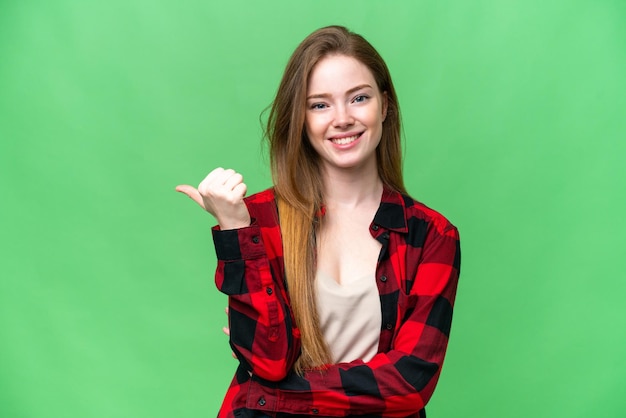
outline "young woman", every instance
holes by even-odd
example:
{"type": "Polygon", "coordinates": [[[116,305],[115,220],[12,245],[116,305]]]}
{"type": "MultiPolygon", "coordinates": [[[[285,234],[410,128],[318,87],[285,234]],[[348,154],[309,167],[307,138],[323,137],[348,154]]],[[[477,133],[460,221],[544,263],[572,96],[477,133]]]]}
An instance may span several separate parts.
{"type": "Polygon", "coordinates": [[[218,261],[216,284],[229,298],[230,344],[240,363],[218,416],[222,417],[305,416],[425,417],[425,408],[439,377],[447,345],[460,266],[459,232],[442,215],[407,196],[401,170],[400,115],[397,98],[386,64],[372,46],[360,36],[336,25],[315,31],[298,46],[289,61],[271,109],[267,127],[274,187],[247,198],[242,176],[233,170],[215,169],[196,188],[186,185],[176,187],[217,218],[213,234],[218,261]]]}

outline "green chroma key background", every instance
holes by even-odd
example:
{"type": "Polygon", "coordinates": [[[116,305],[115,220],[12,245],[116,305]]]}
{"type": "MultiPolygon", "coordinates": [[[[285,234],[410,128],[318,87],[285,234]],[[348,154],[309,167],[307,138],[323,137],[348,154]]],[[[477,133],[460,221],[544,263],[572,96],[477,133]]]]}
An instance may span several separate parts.
{"type": "Polygon", "coordinates": [[[226,299],[213,288],[215,262],[210,233],[213,219],[173,189],[178,182],[196,184],[215,166],[233,167],[242,172],[252,193],[271,185],[259,117],[274,95],[289,54],[308,33],[321,26],[340,23],[367,37],[386,59],[394,77],[404,117],[406,183],[413,196],[445,214],[461,229],[463,265],[448,356],[437,390],[429,406],[429,417],[623,417],[626,412],[625,212],[626,90],[626,3],[618,0],[578,1],[284,1],[12,1],[0,1],[0,243],[0,417],[13,418],[214,417],[236,365],[222,331],[226,299]]]}

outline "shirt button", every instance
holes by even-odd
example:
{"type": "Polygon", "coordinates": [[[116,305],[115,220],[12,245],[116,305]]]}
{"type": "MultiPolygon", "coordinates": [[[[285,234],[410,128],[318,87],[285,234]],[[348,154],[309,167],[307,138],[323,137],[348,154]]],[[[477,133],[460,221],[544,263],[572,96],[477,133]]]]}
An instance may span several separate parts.
{"type": "Polygon", "coordinates": [[[311,410],[312,414],[317,415],[319,412],[319,410],[317,409],[313,409],[311,410]]]}
{"type": "Polygon", "coordinates": [[[266,289],[266,293],[269,295],[272,295],[273,293],[273,291],[271,287],[267,287],[266,289]]]}
{"type": "Polygon", "coordinates": [[[258,405],[263,406],[267,403],[266,402],[264,398],[265,397],[261,397],[258,401],[258,405]]]}
{"type": "Polygon", "coordinates": [[[385,326],[387,330],[391,330],[393,329],[393,325],[391,323],[387,323],[386,326],[385,326]]]}
{"type": "Polygon", "coordinates": [[[383,275],[383,276],[380,277],[380,279],[382,282],[386,282],[387,281],[387,277],[383,275]]]}
{"type": "Polygon", "coordinates": [[[376,231],[379,229],[379,226],[377,225],[373,225],[372,228],[375,232],[376,231]]]}
{"type": "Polygon", "coordinates": [[[252,242],[256,244],[258,244],[260,240],[258,236],[254,236],[252,239],[252,242]]]}

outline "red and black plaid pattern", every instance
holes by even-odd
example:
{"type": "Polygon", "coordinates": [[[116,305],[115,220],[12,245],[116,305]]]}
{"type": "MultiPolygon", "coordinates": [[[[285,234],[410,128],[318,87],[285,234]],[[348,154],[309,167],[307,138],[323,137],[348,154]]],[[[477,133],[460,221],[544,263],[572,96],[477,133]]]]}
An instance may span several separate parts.
{"type": "Polygon", "coordinates": [[[330,365],[323,371],[311,371],[300,377],[291,371],[300,349],[300,334],[294,324],[285,283],[280,230],[273,189],[245,198],[253,222],[251,226],[237,230],[221,231],[216,227],[213,234],[218,263],[215,279],[218,289],[229,296],[230,343],[240,362],[218,417],[249,417],[295,415],[337,417],[356,415],[372,417],[425,417],[424,407],[432,394],[441,371],[450,331],[453,308],[460,268],[460,251],[458,230],[440,214],[404,195],[385,189],[380,206],[370,227],[371,235],[382,244],[376,274],[381,303],[382,325],[378,354],[367,363],[360,360],[330,365]]]}

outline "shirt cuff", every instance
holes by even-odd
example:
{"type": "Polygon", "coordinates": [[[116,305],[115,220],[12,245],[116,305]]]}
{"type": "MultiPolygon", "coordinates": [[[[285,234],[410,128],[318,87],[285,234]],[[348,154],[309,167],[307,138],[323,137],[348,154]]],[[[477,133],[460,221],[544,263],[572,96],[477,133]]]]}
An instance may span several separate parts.
{"type": "Polygon", "coordinates": [[[222,230],[218,226],[212,227],[212,233],[217,259],[221,261],[230,261],[250,259],[262,257],[265,253],[261,231],[261,227],[253,223],[251,226],[238,229],[222,230]]]}

